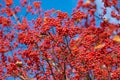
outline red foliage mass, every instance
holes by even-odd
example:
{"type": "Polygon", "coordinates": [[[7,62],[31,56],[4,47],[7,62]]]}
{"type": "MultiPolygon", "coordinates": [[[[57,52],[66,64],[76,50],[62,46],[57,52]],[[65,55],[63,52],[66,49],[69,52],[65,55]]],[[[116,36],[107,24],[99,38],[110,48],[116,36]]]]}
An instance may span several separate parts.
{"type": "Polygon", "coordinates": [[[119,0],[102,0],[104,7],[100,7],[103,13],[99,14],[96,14],[98,8],[99,8],[96,4],[95,0],[87,0],[85,3],[85,0],[79,0],[77,5],[73,11],[73,13],[69,16],[67,12],[63,12],[59,10],[52,9],[44,12],[41,8],[41,2],[35,1],[32,3],[29,2],[29,0],[20,0],[21,5],[14,6],[12,0],[5,0],[6,6],[1,5],[0,12],[0,80],[4,80],[10,76],[14,77],[15,79],[19,78],[23,80],[80,80],[120,80],[120,25],[119,20],[120,20],[119,0]],[[112,19],[116,19],[116,23],[111,21],[107,18],[105,16],[108,10],[107,9],[112,7],[113,9],[110,14],[112,19]],[[24,8],[26,11],[25,15],[20,14],[24,8]],[[32,20],[29,19],[29,16],[33,16],[38,18],[32,18],[32,20]],[[99,19],[99,24],[98,22],[99,19]]]}

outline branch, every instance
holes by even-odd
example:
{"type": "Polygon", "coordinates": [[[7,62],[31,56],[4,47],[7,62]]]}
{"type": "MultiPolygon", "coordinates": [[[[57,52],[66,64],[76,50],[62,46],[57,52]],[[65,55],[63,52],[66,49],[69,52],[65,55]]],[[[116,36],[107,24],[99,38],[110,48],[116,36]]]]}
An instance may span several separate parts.
{"type": "Polygon", "coordinates": [[[18,75],[19,78],[23,80],[26,80],[26,78],[21,75],[18,75]]]}
{"type": "Polygon", "coordinates": [[[55,80],[56,80],[56,79],[51,66],[48,59],[46,60],[50,68],[51,73],[54,79],[55,80]]]}
{"type": "Polygon", "coordinates": [[[14,12],[13,15],[13,16],[17,22],[17,24],[20,24],[20,22],[16,15],[15,14],[14,12]]]}

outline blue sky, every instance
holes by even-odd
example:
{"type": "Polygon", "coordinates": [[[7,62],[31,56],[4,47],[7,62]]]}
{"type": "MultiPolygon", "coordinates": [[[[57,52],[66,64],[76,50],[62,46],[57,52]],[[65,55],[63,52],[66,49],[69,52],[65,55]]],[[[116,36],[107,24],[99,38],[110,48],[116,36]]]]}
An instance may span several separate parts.
{"type": "Polygon", "coordinates": [[[54,8],[57,10],[62,10],[60,11],[71,13],[72,12],[72,8],[74,8],[76,6],[77,0],[41,0],[42,2],[42,8],[46,10],[54,8]]]}

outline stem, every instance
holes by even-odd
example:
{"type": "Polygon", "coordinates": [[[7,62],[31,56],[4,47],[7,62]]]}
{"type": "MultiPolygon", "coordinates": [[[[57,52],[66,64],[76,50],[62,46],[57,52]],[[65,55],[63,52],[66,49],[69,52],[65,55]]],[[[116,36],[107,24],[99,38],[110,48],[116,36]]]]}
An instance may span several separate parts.
{"type": "Polygon", "coordinates": [[[26,80],[26,78],[21,75],[18,75],[18,78],[19,76],[22,80],[26,80]]]}
{"type": "Polygon", "coordinates": [[[20,24],[20,22],[16,15],[15,14],[14,12],[13,16],[17,22],[17,24],[20,24]]]}
{"type": "Polygon", "coordinates": [[[48,59],[46,60],[50,68],[51,73],[54,79],[55,80],[56,80],[56,79],[51,66],[48,59]]]}
{"type": "Polygon", "coordinates": [[[66,64],[64,62],[64,69],[63,76],[64,74],[63,79],[64,80],[66,80],[66,64]]]}

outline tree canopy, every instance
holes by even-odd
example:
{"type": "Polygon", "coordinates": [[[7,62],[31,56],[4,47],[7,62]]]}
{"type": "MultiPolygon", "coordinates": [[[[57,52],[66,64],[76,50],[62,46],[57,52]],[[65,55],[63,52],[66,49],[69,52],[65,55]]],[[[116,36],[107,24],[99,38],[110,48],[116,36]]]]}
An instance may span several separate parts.
{"type": "Polygon", "coordinates": [[[120,0],[101,0],[103,5],[103,6],[98,7],[97,0],[78,0],[78,2],[70,15],[66,12],[61,12],[63,11],[53,9],[45,11],[41,6],[42,2],[39,0],[35,1],[29,0],[18,0],[20,5],[15,6],[13,0],[2,0],[5,4],[5,6],[0,3],[0,80],[5,80],[10,77],[12,77],[16,80],[120,80],[120,0]],[[31,20],[27,19],[29,15],[36,17],[31,20]],[[110,19],[115,19],[115,21],[110,22],[110,19]],[[97,10],[101,10],[101,13],[97,13],[97,10]],[[106,17],[106,13],[110,15],[110,17],[106,17]],[[32,3],[29,2],[32,1],[32,3]]]}

